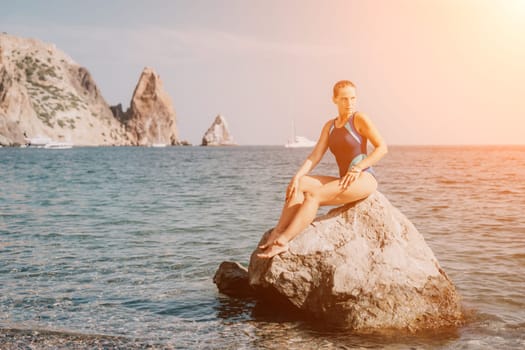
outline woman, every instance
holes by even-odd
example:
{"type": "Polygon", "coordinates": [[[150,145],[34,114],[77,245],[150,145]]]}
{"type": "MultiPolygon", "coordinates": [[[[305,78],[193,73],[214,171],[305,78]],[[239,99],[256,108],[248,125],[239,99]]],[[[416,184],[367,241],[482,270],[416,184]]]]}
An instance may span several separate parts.
{"type": "Polygon", "coordinates": [[[319,206],[326,205],[340,205],[356,201],[365,198],[377,189],[377,183],[371,166],[380,160],[387,152],[387,147],[383,139],[371,121],[364,113],[355,111],[356,99],[356,89],[354,84],[347,80],[336,82],[333,89],[333,102],[337,105],[338,115],[335,119],[331,119],[324,125],[319,139],[314,149],[292,179],[286,191],[286,201],[279,221],[264,244],[258,247],[264,251],[257,255],[262,258],[270,258],[288,250],[288,243],[310,224],[315,217],[319,206]],[[329,147],[336,159],[339,169],[339,178],[328,176],[311,176],[307,175],[320,161],[329,147]],[[376,147],[371,154],[366,157],[366,145],[368,139],[376,147]]]}

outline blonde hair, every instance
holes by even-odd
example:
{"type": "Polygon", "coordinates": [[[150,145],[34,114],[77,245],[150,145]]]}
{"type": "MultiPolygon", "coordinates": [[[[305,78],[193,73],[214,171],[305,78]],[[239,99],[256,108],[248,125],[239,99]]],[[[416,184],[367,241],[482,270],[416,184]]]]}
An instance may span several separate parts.
{"type": "Polygon", "coordinates": [[[334,98],[337,97],[339,90],[345,87],[350,86],[356,88],[355,84],[352,82],[348,80],[341,80],[336,83],[333,88],[333,96],[334,98]]]}

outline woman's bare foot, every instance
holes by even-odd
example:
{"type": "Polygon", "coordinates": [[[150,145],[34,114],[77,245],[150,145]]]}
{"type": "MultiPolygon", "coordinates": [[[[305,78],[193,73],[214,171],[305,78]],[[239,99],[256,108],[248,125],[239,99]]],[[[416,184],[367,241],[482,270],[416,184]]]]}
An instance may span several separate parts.
{"type": "Polygon", "coordinates": [[[257,254],[258,258],[271,258],[274,256],[282,253],[288,251],[289,248],[287,243],[280,242],[279,240],[275,240],[265,251],[265,252],[257,254]]]}
{"type": "Polygon", "coordinates": [[[264,250],[273,245],[276,240],[280,234],[280,230],[279,232],[275,227],[271,232],[267,239],[265,243],[259,246],[260,249],[264,250]]]}

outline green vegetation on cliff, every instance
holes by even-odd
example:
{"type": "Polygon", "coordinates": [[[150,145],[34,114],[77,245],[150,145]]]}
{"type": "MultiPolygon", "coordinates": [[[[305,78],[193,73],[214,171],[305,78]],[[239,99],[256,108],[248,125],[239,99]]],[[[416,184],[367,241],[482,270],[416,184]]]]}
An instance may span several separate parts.
{"type": "MultiPolygon", "coordinates": [[[[29,94],[31,103],[39,119],[49,126],[54,127],[55,123],[62,128],[67,126],[73,130],[75,127],[75,118],[63,118],[57,119],[58,112],[74,112],[81,109],[88,110],[87,104],[74,93],[65,91],[61,88],[54,84],[53,80],[62,80],[62,68],[59,66],[50,65],[51,59],[47,59],[47,63],[33,57],[33,55],[27,55],[17,59],[16,64],[17,68],[25,74],[26,87],[29,94]]],[[[17,76],[17,80],[20,81],[21,76],[17,76]]]]}

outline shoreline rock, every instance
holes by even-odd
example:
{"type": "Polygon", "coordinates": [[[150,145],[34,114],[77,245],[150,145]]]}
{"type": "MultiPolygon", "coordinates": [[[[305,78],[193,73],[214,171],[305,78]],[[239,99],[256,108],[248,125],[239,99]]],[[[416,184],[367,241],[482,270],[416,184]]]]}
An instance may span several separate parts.
{"type": "Polygon", "coordinates": [[[213,278],[213,281],[217,286],[220,292],[228,296],[244,298],[245,297],[251,297],[255,296],[255,292],[249,284],[248,271],[247,269],[237,262],[232,262],[226,261],[221,263],[213,278]]]}

